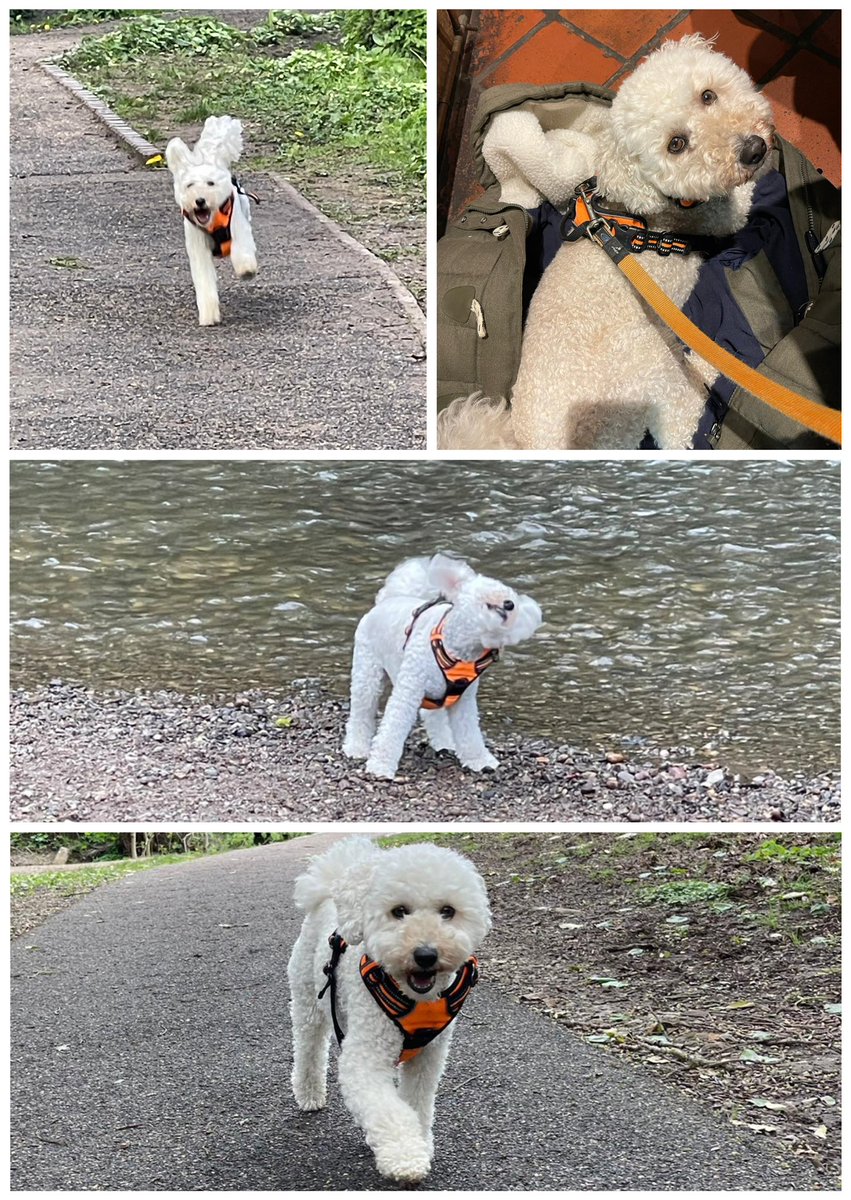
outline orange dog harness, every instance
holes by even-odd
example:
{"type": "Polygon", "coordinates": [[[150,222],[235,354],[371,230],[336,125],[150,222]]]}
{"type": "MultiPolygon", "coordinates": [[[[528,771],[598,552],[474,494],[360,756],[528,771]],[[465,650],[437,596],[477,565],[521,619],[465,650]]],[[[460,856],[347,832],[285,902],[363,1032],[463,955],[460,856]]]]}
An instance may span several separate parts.
{"type": "Polygon", "coordinates": [[[421,707],[428,710],[450,707],[458,701],[469,686],[478,679],[485,669],[498,659],[499,651],[495,649],[488,650],[480,657],[473,661],[455,659],[446,651],[442,638],[446,614],[430,634],[431,647],[436,661],[446,681],[446,690],[443,697],[437,700],[425,697],[422,702],[421,707]]]}
{"type": "MultiPolygon", "coordinates": [[[[424,697],[420,706],[428,711],[452,706],[458,701],[469,686],[494,662],[498,660],[499,652],[496,648],[488,650],[479,658],[473,661],[455,659],[447,651],[442,639],[443,629],[448,613],[447,611],[430,634],[430,641],[433,654],[446,682],[446,688],[443,696],[438,699],[424,697]]],[[[412,615],[412,619],[406,630],[404,647],[406,647],[418,618],[429,608],[442,603],[448,603],[443,596],[421,605],[412,615]]]]}
{"type": "MultiPolygon", "coordinates": [[[[642,217],[632,215],[602,205],[596,191],[596,178],[591,178],[577,187],[573,199],[569,202],[561,226],[562,238],[567,241],[576,241],[587,235],[589,227],[602,218],[615,227],[625,246],[635,255],[649,250],[663,257],[670,255],[686,255],[696,250],[707,251],[717,247],[718,239],[697,235],[685,236],[669,232],[650,230],[642,217]]],[[[674,200],[677,206],[684,209],[699,206],[703,201],[674,200]]]]}
{"type": "MultiPolygon", "coordinates": [[[[396,1025],[403,1036],[403,1043],[397,1064],[408,1062],[445,1029],[459,1013],[469,992],[478,980],[478,960],[473,956],[463,964],[450,985],[435,1000],[418,1002],[403,993],[394,979],[375,961],[365,954],[360,959],[359,969],[362,980],[380,1008],[396,1025]]],[[[336,1009],[336,968],[340,957],[347,947],[345,940],[336,931],[328,938],[333,954],[323,969],[328,981],[318,995],[321,1000],[329,986],[331,991],[331,1015],[338,1043],[342,1044],[345,1035],[339,1024],[336,1009]]]]}

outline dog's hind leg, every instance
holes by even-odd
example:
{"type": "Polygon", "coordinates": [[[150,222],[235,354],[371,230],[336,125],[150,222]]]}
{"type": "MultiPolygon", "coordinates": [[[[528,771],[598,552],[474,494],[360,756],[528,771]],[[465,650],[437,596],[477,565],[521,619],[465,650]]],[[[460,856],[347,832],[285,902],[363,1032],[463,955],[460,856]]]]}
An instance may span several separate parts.
{"type": "Polygon", "coordinates": [[[250,216],[250,202],[247,196],[236,192],[231,223],[232,244],[230,257],[236,277],[243,279],[249,279],[256,275],[258,268],[250,216]]]}
{"type": "Polygon", "coordinates": [[[390,779],[394,778],[408,736],[416,722],[425,688],[417,672],[415,661],[405,655],[373,741],[366,767],[369,774],[390,779]]]}
{"type": "Polygon", "coordinates": [[[339,1060],[339,1081],[344,1101],[355,1120],[363,1130],[367,1141],[375,1156],[377,1169],[384,1177],[403,1182],[417,1182],[425,1178],[431,1166],[431,1151],[429,1141],[423,1133],[420,1116],[402,1096],[396,1085],[396,1070],[392,1059],[377,1058],[375,1044],[370,1038],[358,1039],[355,1031],[350,1029],[343,1044],[339,1060]]]}
{"type": "Polygon", "coordinates": [[[210,237],[184,218],[184,227],[185,241],[201,326],[212,326],[221,323],[215,263],[212,255],[210,237]]]}
{"type": "Polygon", "coordinates": [[[453,737],[447,709],[439,709],[437,710],[421,710],[421,716],[430,744],[434,750],[439,751],[446,750],[455,751],[455,742],[453,737]]]}
{"type": "Polygon", "coordinates": [[[498,768],[499,761],[487,750],[480,727],[476,695],[479,685],[477,680],[465,692],[449,712],[449,720],[457,755],[462,765],[473,771],[498,768]]]}
{"type": "Polygon", "coordinates": [[[453,1030],[452,1025],[437,1038],[428,1044],[414,1059],[402,1066],[400,1074],[399,1095],[416,1111],[429,1151],[433,1149],[432,1130],[437,1089],[445,1068],[453,1030]]]}
{"type": "Polygon", "coordinates": [[[327,1093],[326,1080],[329,1054],[330,1022],[328,1012],[317,1000],[318,991],[310,947],[301,936],[296,942],[288,967],[288,974],[291,996],[290,1007],[293,1035],[293,1068],[291,1078],[293,1094],[297,1104],[302,1111],[315,1111],[325,1107],[327,1093]]]}
{"type": "Polygon", "coordinates": [[[350,758],[367,759],[377,724],[377,712],[386,677],[383,666],[366,644],[356,638],[353,656],[350,699],[350,711],[343,748],[344,754],[350,758]]]}

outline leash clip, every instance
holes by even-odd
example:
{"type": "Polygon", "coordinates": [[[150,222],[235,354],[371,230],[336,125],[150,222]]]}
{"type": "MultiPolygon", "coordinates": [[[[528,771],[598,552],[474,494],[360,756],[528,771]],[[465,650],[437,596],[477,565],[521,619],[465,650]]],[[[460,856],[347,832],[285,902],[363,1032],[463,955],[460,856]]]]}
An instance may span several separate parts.
{"type": "Polygon", "coordinates": [[[603,217],[597,217],[584,228],[587,236],[598,245],[602,247],[613,261],[617,263],[623,259],[629,257],[630,251],[618,238],[613,227],[603,217]]]}

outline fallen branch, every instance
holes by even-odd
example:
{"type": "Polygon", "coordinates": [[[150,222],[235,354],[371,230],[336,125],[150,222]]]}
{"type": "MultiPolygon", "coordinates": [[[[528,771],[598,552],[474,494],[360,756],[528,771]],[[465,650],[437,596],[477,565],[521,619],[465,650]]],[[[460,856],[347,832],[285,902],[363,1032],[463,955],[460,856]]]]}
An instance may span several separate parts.
{"type": "Polygon", "coordinates": [[[712,1060],[678,1047],[655,1042],[645,1038],[640,1037],[636,1039],[641,1043],[655,1050],[662,1051],[691,1065],[707,1068],[724,1068],[736,1061],[735,1057],[730,1057],[712,1060]]]}

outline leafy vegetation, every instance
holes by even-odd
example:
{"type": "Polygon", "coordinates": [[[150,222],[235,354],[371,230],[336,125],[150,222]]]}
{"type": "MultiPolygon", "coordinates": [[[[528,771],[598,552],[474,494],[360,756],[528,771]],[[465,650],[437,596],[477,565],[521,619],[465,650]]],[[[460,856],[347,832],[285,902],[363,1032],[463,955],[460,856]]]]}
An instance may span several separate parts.
{"type": "MultiPolygon", "coordinates": [[[[118,831],[103,832],[85,831],[66,833],[55,831],[13,832],[9,841],[12,853],[38,852],[52,854],[62,848],[68,848],[72,861],[93,861],[122,860],[130,854],[130,833],[118,831]]],[[[251,846],[260,842],[284,841],[299,835],[269,831],[222,833],[188,832],[157,832],[149,835],[148,851],[160,859],[167,854],[188,855],[194,852],[215,853],[251,846]]],[[[138,853],[142,853],[145,843],[143,834],[136,834],[138,853]]]]}
{"type": "Polygon", "coordinates": [[[81,46],[63,58],[63,64],[155,142],[163,140],[165,130],[200,121],[213,113],[231,112],[249,123],[249,145],[260,150],[263,159],[285,163],[329,158],[329,152],[344,152],[377,166],[393,167],[405,178],[421,180],[425,174],[426,97],[425,64],[426,17],[422,10],[373,12],[273,13],[259,26],[244,31],[208,15],[169,18],[158,12],[137,16],[101,36],[85,38],[81,46]],[[324,35],[320,44],[293,47],[292,39],[309,35],[324,35]]]}
{"type": "Polygon", "coordinates": [[[658,901],[669,905],[678,906],[724,899],[730,891],[730,885],[726,883],[701,880],[685,880],[679,879],[652,886],[643,887],[638,890],[639,899],[647,903],[658,901]]]}
{"type": "Polygon", "coordinates": [[[57,10],[51,13],[44,10],[10,10],[10,29],[13,34],[40,31],[46,32],[58,28],[93,25],[126,18],[131,15],[135,15],[145,10],[105,10],[83,9],[81,10],[57,10]]]}

